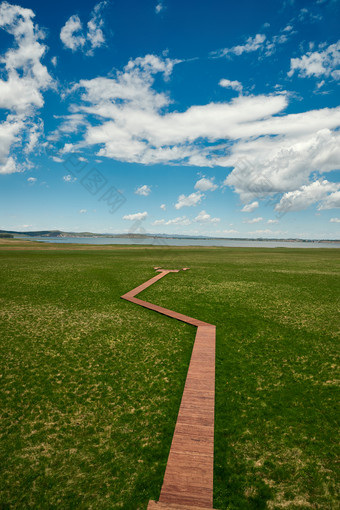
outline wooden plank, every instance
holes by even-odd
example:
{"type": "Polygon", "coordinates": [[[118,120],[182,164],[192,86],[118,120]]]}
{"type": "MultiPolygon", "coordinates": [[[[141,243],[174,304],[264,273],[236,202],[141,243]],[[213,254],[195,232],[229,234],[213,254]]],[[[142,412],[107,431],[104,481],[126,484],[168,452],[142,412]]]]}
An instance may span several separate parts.
{"type": "Polygon", "coordinates": [[[215,368],[215,326],[139,299],[134,296],[171,272],[178,272],[178,270],[163,270],[157,267],[159,274],[126,294],[122,298],[149,309],[197,327],[195,340],[175,429],[160,495],[159,502],[150,501],[148,510],[179,510],[212,509],[213,499],[214,426],[215,368]]]}
{"type": "Polygon", "coordinates": [[[185,505],[171,504],[153,501],[150,501],[148,505],[147,510],[203,510],[203,507],[185,505]]]}

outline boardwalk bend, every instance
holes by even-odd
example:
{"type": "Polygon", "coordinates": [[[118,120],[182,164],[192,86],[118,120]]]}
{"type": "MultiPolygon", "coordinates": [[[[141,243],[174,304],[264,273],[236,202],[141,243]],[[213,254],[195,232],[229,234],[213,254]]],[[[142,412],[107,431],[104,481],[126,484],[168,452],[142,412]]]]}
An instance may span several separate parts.
{"type": "Polygon", "coordinates": [[[123,299],[197,327],[197,331],[185,385],[160,495],[159,502],[149,501],[148,510],[176,510],[213,509],[213,465],[214,443],[214,407],[215,385],[215,326],[139,299],[135,297],[139,293],[168,274],[180,270],[171,270],[154,267],[159,274],[122,296],[123,299]]]}

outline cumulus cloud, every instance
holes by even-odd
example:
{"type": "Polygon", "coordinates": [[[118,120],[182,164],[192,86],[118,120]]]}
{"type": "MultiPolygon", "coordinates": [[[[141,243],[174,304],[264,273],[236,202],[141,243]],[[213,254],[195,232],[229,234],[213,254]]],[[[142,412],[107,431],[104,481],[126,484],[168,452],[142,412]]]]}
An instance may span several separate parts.
{"type": "Polygon", "coordinates": [[[0,63],[3,67],[0,80],[0,108],[8,112],[7,116],[0,126],[0,173],[4,174],[24,170],[29,164],[25,157],[34,149],[37,144],[43,128],[42,121],[35,118],[36,110],[44,105],[42,92],[53,86],[53,81],[46,67],[41,62],[47,48],[40,41],[44,39],[44,34],[33,21],[34,11],[4,2],[0,6],[0,27],[14,37],[14,46],[8,49],[6,53],[0,56],[0,63]],[[16,145],[16,154],[20,153],[18,146],[22,148],[23,161],[19,161],[18,155],[11,154],[11,148],[16,145]]]}
{"type": "Polygon", "coordinates": [[[243,90],[243,88],[242,84],[238,81],[236,80],[232,81],[228,79],[222,79],[219,81],[219,85],[222,87],[226,88],[230,88],[242,94],[243,90]]]}
{"type": "Polygon", "coordinates": [[[177,225],[186,226],[191,224],[191,220],[190,220],[185,216],[181,216],[183,217],[177,217],[173,219],[167,220],[164,219],[156,220],[151,224],[155,225],[177,225]]]}
{"type": "Polygon", "coordinates": [[[62,28],[60,34],[60,38],[63,43],[65,47],[70,49],[73,51],[83,48],[86,42],[86,38],[83,34],[83,26],[78,15],[72,15],[66,22],[62,28]]]}
{"type": "Polygon", "coordinates": [[[204,196],[204,194],[198,191],[187,196],[183,194],[180,195],[176,204],[175,203],[175,207],[176,209],[180,209],[183,207],[190,207],[198,205],[201,201],[201,200],[204,196]]]}
{"type": "Polygon", "coordinates": [[[266,222],[269,224],[275,224],[279,222],[279,220],[275,219],[270,219],[266,222]]]}
{"type": "Polygon", "coordinates": [[[196,189],[199,191],[205,192],[208,191],[213,191],[217,189],[219,187],[213,182],[213,178],[211,179],[210,179],[203,177],[197,181],[194,187],[196,189]]]}
{"type": "Polygon", "coordinates": [[[293,26],[291,25],[287,25],[283,30],[283,32],[291,32],[293,30],[293,26]]]}
{"type": "Polygon", "coordinates": [[[238,233],[238,231],[234,229],[230,229],[228,230],[223,230],[223,233],[228,234],[238,233]]]}
{"type": "Polygon", "coordinates": [[[77,147],[99,145],[98,155],[120,160],[147,164],[177,162],[200,166],[212,166],[222,160],[214,152],[213,143],[221,139],[239,138],[243,130],[249,128],[249,124],[279,112],[286,104],[286,98],[280,95],[274,96],[239,97],[228,103],[212,103],[200,106],[193,106],[183,112],[165,112],[172,102],[164,92],[159,93],[154,90],[153,85],[156,74],[162,74],[165,80],[169,77],[173,68],[180,61],[148,55],[130,61],[122,72],[117,72],[116,78],[96,78],[92,80],[82,80],[73,88],[73,92],[84,91],[81,97],[83,102],[80,106],[72,105],[73,114],[84,115],[94,124],[87,126],[85,137],[77,147]],[[204,148],[199,140],[208,140],[208,147],[204,148]]]}
{"type": "MultiPolygon", "coordinates": [[[[297,190],[309,181],[309,176],[314,172],[328,172],[338,169],[340,165],[340,133],[336,129],[340,124],[340,108],[329,109],[325,109],[284,116],[280,118],[272,118],[269,122],[274,136],[269,137],[266,133],[262,138],[241,140],[234,145],[230,156],[224,160],[234,167],[232,171],[227,177],[223,184],[233,187],[243,200],[249,200],[259,197],[264,198],[271,194],[288,192],[297,190]]],[[[263,129],[268,121],[263,121],[262,125],[263,129]]]]}
{"type": "Polygon", "coordinates": [[[237,45],[230,48],[225,48],[217,52],[218,56],[226,56],[232,54],[239,56],[244,53],[248,53],[256,51],[263,46],[264,41],[266,40],[266,36],[263,34],[257,34],[253,37],[248,37],[243,45],[237,45]]]}
{"type": "Polygon", "coordinates": [[[151,188],[147,185],[143,185],[139,187],[138,187],[134,193],[141,196],[148,196],[151,192],[151,188]]]}
{"type": "Polygon", "coordinates": [[[331,218],[330,221],[332,223],[340,223],[340,218],[331,218]]]}
{"type": "MultiPolygon", "coordinates": [[[[258,51],[262,56],[267,57],[271,56],[276,50],[279,45],[286,43],[291,36],[296,33],[291,25],[288,25],[281,30],[278,34],[269,38],[264,34],[259,33],[252,37],[253,36],[248,37],[243,44],[237,45],[230,48],[225,48],[212,52],[212,56],[216,58],[238,56],[258,51]]],[[[263,28],[268,28],[270,24],[264,24],[263,28]]]]}
{"type": "Polygon", "coordinates": [[[69,183],[74,182],[78,179],[74,177],[73,178],[71,174],[63,176],[63,181],[69,183]]]}
{"type": "Polygon", "coordinates": [[[105,42],[105,38],[102,29],[104,22],[102,18],[102,12],[103,8],[108,4],[106,0],[99,3],[95,6],[93,11],[92,16],[87,25],[88,29],[87,36],[87,40],[89,41],[90,47],[89,54],[93,54],[93,50],[102,46],[105,42]]]}
{"type": "Polygon", "coordinates": [[[160,207],[161,209],[165,211],[166,209],[166,205],[165,204],[161,204],[160,207]]]}
{"type": "Polygon", "coordinates": [[[291,58],[290,70],[287,74],[291,77],[296,71],[300,77],[311,77],[313,76],[318,78],[331,76],[334,80],[340,80],[340,40],[335,43],[323,49],[320,48],[319,51],[310,51],[299,58],[291,58]]]}
{"type": "Polygon", "coordinates": [[[83,25],[78,15],[73,15],[67,20],[60,33],[60,38],[66,48],[70,49],[74,52],[80,50],[84,50],[87,55],[93,55],[93,50],[102,46],[105,42],[105,38],[102,30],[104,23],[102,16],[102,10],[107,5],[107,1],[104,1],[97,4],[91,14],[91,17],[87,24],[87,31],[85,34],[83,25]]]}
{"type": "Polygon", "coordinates": [[[263,218],[261,217],[257,217],[252,219],[246,220],[244,220],[243,223],[253,224],[256,223],[263,221],[263,218]]]}
{"type": "Polygon", "coordinates": [[[245,213],[251,212],[260,206],[258,201],[254,201],[254,202],[247,204],[241,209],[241,212],[247,212],[245,213]]]}
{"type": "MultiPolygon", "coordinates": [[[[281,95],[273,96],[239,97],[228,103],[212,103],[200,106],[193,106],[183,112],[165,112],[172,102],[166,94],[156,92],[152,86],[156,75],[160,73],[167,80],[178,60],[162,59],[151,54],[130,61],[123,72],[118,72],[115,78],[96,78],[92,80],[82,80],[73,88],[73,92],[80,90],[84,91],[81,97],[84,103],[79,106],[73,105],[73,114],[87,115],[88,122],[93,117],[93,124],[87,127],[84,139],[78,146],[100,145],[98,155],[125,161],[137,162],[147,164],[177,162],[200,166],[213,166],[221,162],[224,167],[223,157],[214,154],[214,142],[223,139],[237,139],[248,130],[251,137],[251,126],[260,132],[260,120],[279,112],[287,105],[286,97],[281,95]],[[208,147],[204,147],[198,142],[203,139],[208,141],[208,147]]],[[[219,146],[218,154],[222,153],[219,146]]]]}
{"type": "MultiPolygon", "coordinates": [[[[338,208],[340,208],[340,191],[337,191],[332,193],[322,201],[318,208],[320,210],[338,208]]],[[[340,184],[338,184],[338,188],[340,188],[340,184]]]]}
{"type": "MultiPolygon", "coordinates": [[[[310,181],[310,175],[315,172],[323,173],[337,170],[340,166],[340,107],[321,109],[292,114],[285,114],[289,97],[287,93],[239,96],[227,102],[192,106],[181,112],[175,111],[170,97],[165,92],[156,90],[155,79],[158,74],[165,80],[169,79],[174,67],[179,61],[153,55],[148,55],[129,61],[125,68],[111,77],[100,77],[90,80],[82,80],[71,89],[79,101],[71,107],[70,121],[82,126],[83,138],[73,145],[73,151],[89,147],[97,148],[97,156],[144,164],[172,163],[202,167],[227,167],[229,172],[224,182],[225,186],[232,187],[244,202],[252,202],[276,193],[285,193],[296,190],[310,181]]],[[[65,132],[68,128],[66,119],[63,125],[65,132]]]]}
{"type": "Polygon", "coordinates": [[[270,229],[259,229],[254,231],[248,232],[249,234],[266,235],[279,235],[285,233],[281,231],[273,231],[270,229]]]}
{"type": "MultiPolygon", "coordinates": [[[[329,194],[335,192],[340,189],[340,183],[333,183],[326,180],[322,179],[303,186],[297,190],[290,192],[284,194],[279,203],[275,206],[275,210],[280,212],[297,211],[305,209],[317,202],[321,202],[319,209],[330,208],[326,205],[330,198],[329,194]]],[[[339,200],[340,198],[340,192],[338,192],[339,200]]],[[[340,206],[340,199],[339,204],[340,206]]]]}
{"type": "Polygon", "coordinates": [[[173,219],[168,220],[165,224],[168,225],[174,224],[179,225],[187,225],[191,224],[191,221],[185,216],[181,216],[183,217],[177,217],[173,219]]]}
{"type": "Polygon", "coordinates": [[[124,221],[125,220],[136,221],[141,221],[146,219],[148,215],[148,213],[146,212],[138,212],[140,213],[136,213],[123,216],[124,221]]]}
{"type": "Polygon", "coordinates": [[[194,221],[198,222],[199,223],[216,223],[220,222],[220,218],[214,217],[216,218],[212,218],[210,214],[209,214],[205,212],[207,211],[203,210],[195,217],[194,221]]]}
{"type": "Polygon", "coordinates": [[[78,211],[80,212],[78,213],[82,214],[86,214],[87,213],[87,209],[82,209],[78,211]]]}
{"type": "Polygon", "coordinates": [[[158,2],[156,5],[155,10],[156,14],[159,14],[163,9],[164,11],[164,6],[163,2],[158,2]]]}
{"type": "Polygon", "coordinates": [[[34,177],[30,177],[27,179],[27,183],[28,181],[29,183],[34,184],[37,180],[38,179],[34,177]]]}

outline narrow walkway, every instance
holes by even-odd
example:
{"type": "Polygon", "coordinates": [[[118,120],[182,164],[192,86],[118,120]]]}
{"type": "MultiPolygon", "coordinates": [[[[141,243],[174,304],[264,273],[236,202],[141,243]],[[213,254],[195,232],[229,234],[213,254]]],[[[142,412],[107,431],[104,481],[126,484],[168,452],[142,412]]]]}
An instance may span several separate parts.
{"type": "Polygon", "coordinates": [[[213,505],[213,466],[214,444],[214,406],[215,384],[215,326],[210,324],[161,307],[134,297],[139,293],[168,274],[180,270],[167,270],[155,267],[159,274],[121,297],[131,302],[197,327],[197,332],[175,429],[162,486],[159,502],[149,501],[148,510],[170,510],[211,509],[213,505]]]}

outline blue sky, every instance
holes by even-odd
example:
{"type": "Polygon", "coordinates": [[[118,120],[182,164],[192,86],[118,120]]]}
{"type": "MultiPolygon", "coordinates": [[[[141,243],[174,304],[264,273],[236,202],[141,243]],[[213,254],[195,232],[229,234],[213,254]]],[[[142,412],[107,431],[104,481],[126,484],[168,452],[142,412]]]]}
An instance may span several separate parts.
{"type": "Polygon", "coordinates": [[[237,1],[129,1],[61,1],[56,4],[39,0],[0,3],[0,228],[11,230],[61,229],[70,231],[119,232],[152,232],[229,237],[322,238],[340,238],[340,114],[339,99],[340,69],[340,0],[237,1]]]}

